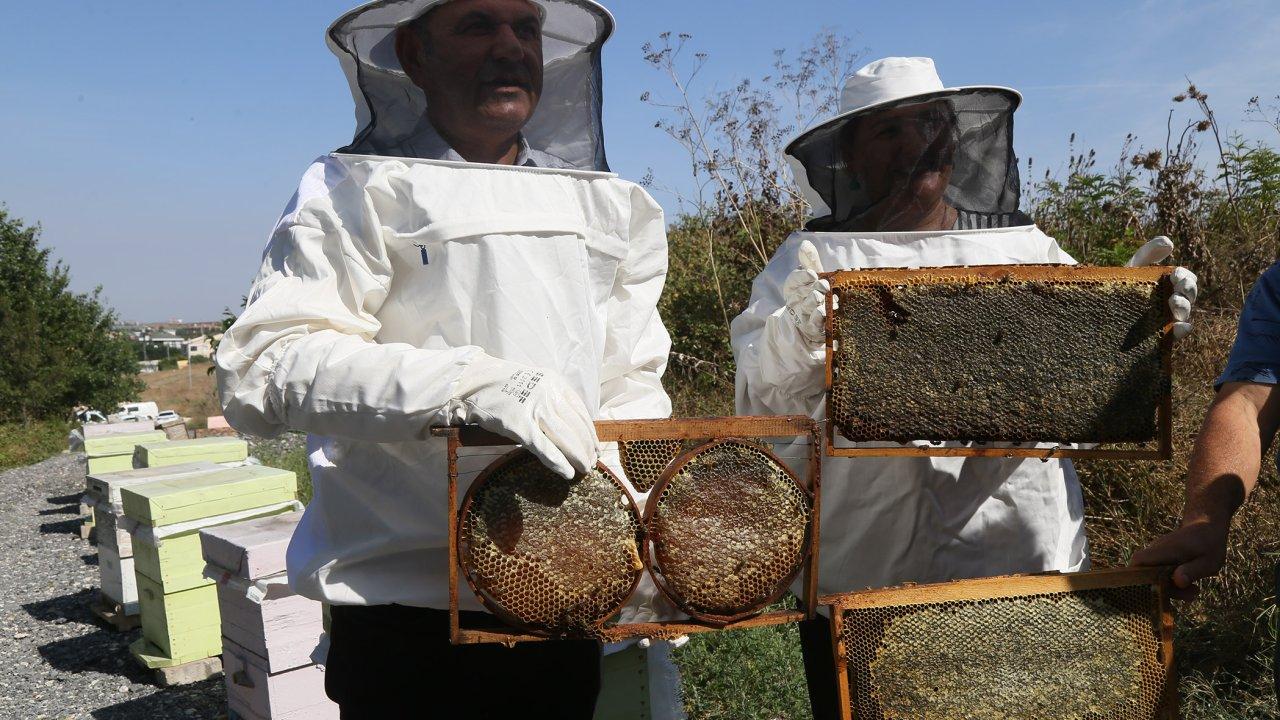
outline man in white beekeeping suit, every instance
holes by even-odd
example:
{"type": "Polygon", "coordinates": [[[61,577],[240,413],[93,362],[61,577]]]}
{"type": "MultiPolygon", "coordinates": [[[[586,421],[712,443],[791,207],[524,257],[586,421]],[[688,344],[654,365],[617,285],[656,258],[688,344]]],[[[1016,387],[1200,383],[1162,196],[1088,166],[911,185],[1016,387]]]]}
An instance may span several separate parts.
{"type": "MultiPolygon", "coordinates": [[[[1054,240],[1042,234],[1019,208],[1017,162],[1012,147],[1012,116],[1022,97],[1015,91],[998,87],[945,88],[929,58],[888,58],[870,64],[845,81],[839,115],[801,134],[786,148],[798,180],[815,209],[815,219],[784,242],[754,284],[750,306],[731,325],[738,368],[736,402],[740,414],[802,413],[824,419],[824,334],[826,281],[818,278],[820,271],[841,269],[1074,262],[1054,240]]],[[[1070,461],[961,458],[828,459],[824,462],[819,588],[824,593],[1011,573],[1086,570],[1088,562],[1080,485],[1070,461]]],[[[801,633],[814,716],[821,719],[838,717],[830,632],[825,619],[802,624],[801,633]]],[[[1185,335],[1195,288],[1194,274],[1176,270],[1175,335],[1185,335]]],[[[1161,263],[1174,249],[1166,238],[1157,238],[1138,250],[1130,265],[1161,263]]]]}
{"type": "MultiPolygon", "coordinates": [[[[667,417],[671,405],[660,383],[671,343],[656,311],[668,264],[661,208],[639,187],[608,174],[602,141],[600,50],[614,27],[610,13],[591,0],[377,0],[340,17],[327,36],[345,68],[357,106],[358,130],[352,144],[313,163],[273,233],[243,314],[226,334],[217,355],[219,389],[227,417],[240,432],[263,436],[305,430],[315,493],[287,553],[290,582],[302,595],[333,604],[325,689],[346,718],[473,717],[591,718],[600,681],[601,647],[593,640],[454,647],[448,640],[446,445],[428,432],[435,425],[474,423],[515,440],[566,478],[593,466],[600,454],[592,420],[667,417]]],[[[504,451],[462,457],[462,494],[479,469],[504,451]]],[[[460,591],[465,624],[477,624],[482,606],[465,586],[460,591]]]]}

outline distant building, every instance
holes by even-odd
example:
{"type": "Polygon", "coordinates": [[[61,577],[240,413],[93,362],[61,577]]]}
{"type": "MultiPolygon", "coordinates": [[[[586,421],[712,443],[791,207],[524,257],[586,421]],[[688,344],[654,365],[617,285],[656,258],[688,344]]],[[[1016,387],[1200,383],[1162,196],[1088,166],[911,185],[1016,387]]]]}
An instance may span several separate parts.
{"type": "Polygon", "coordinates": [[[186,342],[187,349],[190,356],[203,356],[208,357],[212,355],[213,351],[213,347],[212,338],[206,335],[203,335],[186,342]]]}
{"type": "Polygon", "coordinates": [[[139,361],[139,372],[142,374],[147,374],[159,372],[159,360],[147,360],[145,361],[139,361]]]}

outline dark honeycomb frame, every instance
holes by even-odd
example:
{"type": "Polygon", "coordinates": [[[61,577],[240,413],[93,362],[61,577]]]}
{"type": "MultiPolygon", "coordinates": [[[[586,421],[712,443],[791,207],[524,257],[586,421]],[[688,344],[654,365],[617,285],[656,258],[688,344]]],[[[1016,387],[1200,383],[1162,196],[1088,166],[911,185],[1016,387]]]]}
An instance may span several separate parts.
{"type": "MultiPolygon", "coordinates": [[[[773,439],[804,438],[809,442],[805,476],[799,479],[810,498],[811,516],[806,557],[803,562],[803,594],[800,607],[795,610],[764,611],[726,623],[694,619],[677,621],[604,625],[594,635],[603,643],[638,638],[669,639],[684,635],[794,623],[814,616],[818,603],[817,582],[820,512],[821,463],[823,455],[823,438],[814,420],[803,416],[769,416],[611,421],[596,421],[596,430],[600,442],[651,441],[696,441],[707,443],[723,440],[735,440],[755,444],[759,438],[773,439]]],[[[449,513],[449,597],[450,639],[453,644],[515,643],[554,640],[557,636],[504,624],[497,615],[491,624],[481,627],[462,627],[459,607],[459,531],[458,450],[468,447],[508,447],[515,444],[512,440],[474,426],[432,428],[432,435],[445,438],[447,446],[447,488],[449,513]]],[[[648,542],[640,555],[647,557],[648,542]]]]}
{"type": "MultiPolygon", "coordinates": [[[[968,442],[982,436],[976,431],[968,436],[914,438],[914,443],[898,437],[859,437],[856,445],[838,446],[837,440],[849,442],[839,429],[841,418],[833,415],[826,424],[827,455],[835,457],[958,457],[1140,459],[1168,459],[1172,457],[1172,315],[1167,302],[1172,293],[1171,266],[1154,266],[1134,268],[1092,267],[1060,265],[1004,265],[908,269],[890,268],[824,273],[833,290],[827,295],[826,350],[826,392],[828,413],[837,413],[832,404],[837,387],[839,338],[837,313],[869,313],[874,309],[836,300],[843,290],[858,287],[884,287],[887,293],[901,286],[954,286],[961,290],[969,286],[1020,283],[1045,286],[1078,285],[1086,287],[1110,284],[1149,286],[1161,302],[1162,322],[1159,332],[1160,370],[1155,402],[1154,436],[1122,441],[1105,437],[1079,437],[1066,442],[1059,438],[982,438],[985,442],[968,442]],[[1113,443],[1117,447],[1096,447],[1113,443]]],[[[1091,372],[1066,349],[1054,358],[1073,383],[1090,383],[1091,372]]],[[[986,409],[971,397],[971,408],[964,408],[962,395],[951,408],[958,407],[979,419],[986,409]]],[[[1056,389],[1044,385],[1046,402],[1056,389]]],[[[892,322],[891,311],[886,309],[886,322],[892,322]]],[[[957,318],[956,327],[965,326],[957,318]]],[[[1008,369],[1010,377],[1017,369],[1008,369]]]]}
{"type": "MultiPolygon", "coordinates": [[[[1150,632],[1157,647],[1155,669],[1162,674],[1162,687],[1150,693],[1154,714],[1140,717],[1132,713],[1107,715],[1103,720],[1176,720],[1179,716],[1178,682],[1174,662],[1173,640],[1175,621],[1168,591],[1172,567],[1122,568],[1063,574],[1014,575],[925,585],[907,584],[899,587],[823,596],[819,601],[829,609],[842,720],[877,720],[883,716],[870,671],[868,648],[879,648],[890,619],[928,608],[953,608],[1075,594],[1082,595],[1136,591],[1149,600],[1141,606],[1151,625],[1143,629],[1150,632]],[[868,647],[851,648],[845,643],[847,634],[868,647]]],[[[963,638],[950,638],[952,644],[963,644],[963,638]]]]}

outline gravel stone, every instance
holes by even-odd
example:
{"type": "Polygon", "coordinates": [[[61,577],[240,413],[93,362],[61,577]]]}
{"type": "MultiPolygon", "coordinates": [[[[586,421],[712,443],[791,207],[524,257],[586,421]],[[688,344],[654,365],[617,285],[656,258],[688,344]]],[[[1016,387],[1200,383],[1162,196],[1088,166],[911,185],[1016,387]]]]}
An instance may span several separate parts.
{"type": "Polygon", "coordinates": [[[84,488],[84,456],[65,453],[35,465],[0,472],[0,719],[11,720],[152,720],[181,717],[213,719],[226,717],[226,695],[221,677],[188,686],[161,688],[155,684],[153,676],[130,657],[127,646],[141,634],[140,629],[120,634],[95,618],[88,607],[98,594],[99,581],[96,548],[79,537],[78,503],[84,488]]]}

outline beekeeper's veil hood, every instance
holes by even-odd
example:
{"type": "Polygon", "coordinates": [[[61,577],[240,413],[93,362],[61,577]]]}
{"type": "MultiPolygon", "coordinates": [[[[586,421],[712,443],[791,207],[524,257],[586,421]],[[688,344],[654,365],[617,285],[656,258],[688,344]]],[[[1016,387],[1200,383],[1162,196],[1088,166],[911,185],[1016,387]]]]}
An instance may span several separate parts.
{"type": "MultiPolygon", "coordinates": [[[[603,143],[601,48],[615,27],[610,12],[592,0],[529,0],[543,10],[544,87],[537,110],[522,132],[530,147],[558,157],[572,167],[585,170],[608,170],[603,143]]],[[[356,104],[357,132],[345,152],[405,157],[414,155],[410,148],[422,144],[422,135],[436,133],[426,118],[427,101],[424,93],[403,73],[395,49],[395,29],[449,0],[375,0],[346,13],[328,29],[328,42],[347,74],[356,104]]]]}
{"type": "Polygon", "coordinates": [[[810,229],[846,229],[885,198],[872,198],[859,178],[847,168],[846,158],[849,148],[868,147],[878,142],[893,143],[889,137],[880,135],[876,114],[916,105],[921,110],[908,125],[899,124],[888,131],[919,133],[921,152],[904,153],[887,162],[902,162],[896,172],[904,174],[949,164],[952,174],[944,197],[948,205],[968,213],[999,215],[1018,211],[1020,188],[1016,157],[1012,148],[1013,115],[1021,100],[1020,94],[1009,88],[992,86],[944,87],[930,58],[886,58],[869,64],[844,81],[839,114],[801,133],[785,148],[799,185],[815,210],[810,229]]]}

